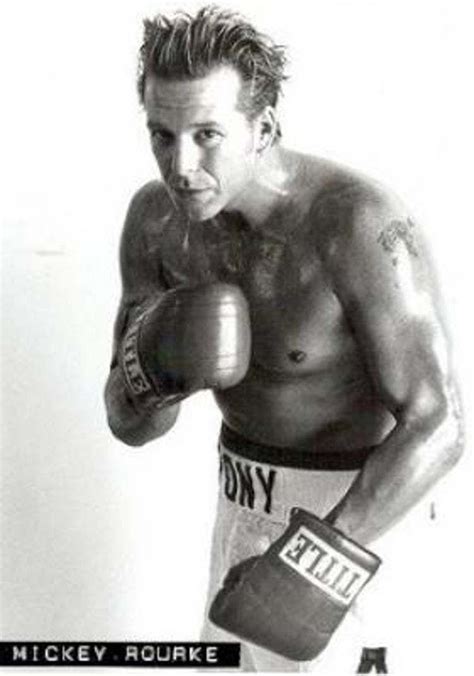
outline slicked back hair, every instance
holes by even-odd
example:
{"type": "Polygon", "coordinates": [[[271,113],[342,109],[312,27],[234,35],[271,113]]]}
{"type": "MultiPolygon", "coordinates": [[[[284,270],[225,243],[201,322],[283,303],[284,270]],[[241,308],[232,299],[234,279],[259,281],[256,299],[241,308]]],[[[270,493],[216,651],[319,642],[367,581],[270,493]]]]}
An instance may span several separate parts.
{"type": "MultiPolygon", "coordinates": [[[[249,118],[255,117],[268,105],[276,107],[281,90],[282,83],[286,78],[284,71],[287,62],[284,47],[277,45],[267,36],[259,32],[238,13],[213,6],[205,6],[193,16],[185,12],[177,12],[169,17],[159,14],[153,20],[145,19],[143,42],[140,48],[137,86],[140,102],[144,102],[145,83],[148,73],[169,80],[197,79],[208,75],[214,68],[224,65],[233,66],[242,78],[247,96],[243,96],[242,107],[249,118]]],[[[276,136],[281,136],[279,124],[276,136]]]]}

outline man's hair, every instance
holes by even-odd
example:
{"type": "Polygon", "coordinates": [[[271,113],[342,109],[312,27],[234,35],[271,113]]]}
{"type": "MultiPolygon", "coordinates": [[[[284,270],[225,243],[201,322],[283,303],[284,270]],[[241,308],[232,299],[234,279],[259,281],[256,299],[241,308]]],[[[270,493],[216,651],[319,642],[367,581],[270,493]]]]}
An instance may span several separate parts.
{"type": "Polygon", "coordinates": [[[226,65],[233,66],[241,76],[247,92],[244,103],[244,111],[251,117],[257,115],[268,105],[275,107],[281,92],[281,84],[286,78],[284,71],[287,62],[284,47],[277,45],[267,36],[259,32],[238,13],[213,6],[205,6],[193,16],[185,12],[177,12],[170,17],[159,14],[153,19],[144,19],[144,35],[139,54],[138,87],[140,102],[144,102],[145,81],[148,74],[169,79],[192,79],[204,77],[217,66],[226,65]]]}

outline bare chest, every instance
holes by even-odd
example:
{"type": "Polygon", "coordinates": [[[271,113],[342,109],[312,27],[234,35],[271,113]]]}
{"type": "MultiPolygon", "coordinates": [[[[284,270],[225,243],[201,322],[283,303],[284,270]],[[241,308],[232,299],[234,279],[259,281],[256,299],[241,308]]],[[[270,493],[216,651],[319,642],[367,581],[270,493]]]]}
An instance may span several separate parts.
{"type": "Polygon", "coordinates": [[[282,238],[232,230],[211,230],[191,231],[184,237],[175,231],[162,246],[162,265],[166,283],[171,287],[181,284],[204,283],[208,281],[224,281],[239,285],[246,295],[250,309],[252,329],[252,362],[254,367],[266,370],[275,377],[300,376],[326,370],[352,346],[352,339],[339,302],[333,291],[317,254],[304,237],[282,238]]]}

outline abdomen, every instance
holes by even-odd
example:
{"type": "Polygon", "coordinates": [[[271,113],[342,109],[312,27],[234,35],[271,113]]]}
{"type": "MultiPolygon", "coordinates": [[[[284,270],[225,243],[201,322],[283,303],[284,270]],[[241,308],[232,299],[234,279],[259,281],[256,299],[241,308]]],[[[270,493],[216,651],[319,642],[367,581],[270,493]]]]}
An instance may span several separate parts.
{"type": "Polygon", "coordinates": [[[291,376],[253,366],[243,381],[235,387],[214,393],[226,423],[234,430],[253,441],[278,447],[306,448],[310,451],[351,450],[379,444],[395,424],[393,417],[376,395],[363,369],[356,363],[341,365],[335,362],[332,367],[305,375],[291,376]]]}

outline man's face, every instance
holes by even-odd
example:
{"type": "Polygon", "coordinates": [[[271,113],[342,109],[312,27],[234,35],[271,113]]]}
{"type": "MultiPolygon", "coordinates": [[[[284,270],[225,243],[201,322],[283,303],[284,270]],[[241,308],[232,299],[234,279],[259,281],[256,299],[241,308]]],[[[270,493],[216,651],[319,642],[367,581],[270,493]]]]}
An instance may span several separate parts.
{"type": "Polygon", "coordinates": [[[144,100],[153,151],[173,203],[192,220],[201,221],[212,217],[225,208],[239,208],[245,199],[244,192],[254,173],[256,140],[256,123],[251,123],[239,107],[239,97],[242,85],[240,76],[234,68],[223,65],[201,79],[179,81],[162,79],[152,75],[147,75],[144,100]]]}

